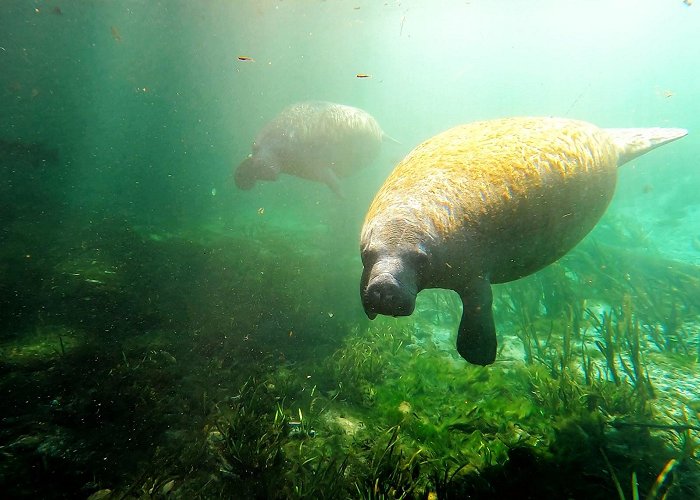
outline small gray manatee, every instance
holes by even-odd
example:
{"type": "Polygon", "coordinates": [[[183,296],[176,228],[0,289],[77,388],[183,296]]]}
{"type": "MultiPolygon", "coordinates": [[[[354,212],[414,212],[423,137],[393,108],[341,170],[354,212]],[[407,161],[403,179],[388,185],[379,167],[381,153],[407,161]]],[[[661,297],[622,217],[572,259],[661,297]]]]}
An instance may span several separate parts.
{"type": "Polygon", "coordinates": [[[237,167],[233,178],[238,188],[249,191],[258,180],[275,181],[282,172],[326,184],[337,194],[341,195],[338,177],[345,177],[367,166],[378,156],[384,135],[377,121],[365,110],[345,105],[320,101],[308,101],[294,104],[286,108],[264,126],[255,138],[252,147],[252,154],[237,167]]]}
{"type": "Polygon", "coordinates": [[[378,314],[397,316],[413,314],[417,292],[428,287],[455,290],[462,298],[463,310],[457,337],[457,350],[463,358],[474,364],[485,365],[494,363],[497,345],[492,306],[491,284],[512,281],[535,272],[560,258],[578,243],[595,225],[606,209],[614,194],[618,166],[658,146],[685,136],[687,130],[666,128],[602,129],[585,122],[560,118],[526,118],[484,121],[456,127],[427,140],[412,151],[398,164],[377,193],[367,213],[361,234],[361,255],[364,268],[360,286],[361,298],[365,312],[371,320],[378,314]]]}

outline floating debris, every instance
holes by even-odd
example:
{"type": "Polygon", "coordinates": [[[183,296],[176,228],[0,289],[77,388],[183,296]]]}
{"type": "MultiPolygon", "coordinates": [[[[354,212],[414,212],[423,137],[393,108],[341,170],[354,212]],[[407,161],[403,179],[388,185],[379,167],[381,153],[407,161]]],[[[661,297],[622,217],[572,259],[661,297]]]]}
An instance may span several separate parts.
{"type": "Polygon", "coordinates": [[[289,436],[292,437],[312,437],[312,438],[316,436],[316,432],[314,429],[310,429],[307,431],[304,430],[304,427],[301,421],[288,421],[289,431],[289,436]]]}
{"type": "Polygon", "coordinates": [[[692,244],[693,249],[700,251],[700,235],[699,237],[695,237],[692,241],[691,246],[692,244]]]}
{"type": "Polygon", "coordinates": [[[119,31],[115,26],[111,26],[110,31],[111,29],[111,35],[116,42],[121,42],[122,40],[122,38],[119,31]]]}
{"type": "Polygon", "coordinates": [[[302,425],[301,421],[289,421],[288,424],[290,430],[290,434],[297,434],[301,433],[302,425]]]}

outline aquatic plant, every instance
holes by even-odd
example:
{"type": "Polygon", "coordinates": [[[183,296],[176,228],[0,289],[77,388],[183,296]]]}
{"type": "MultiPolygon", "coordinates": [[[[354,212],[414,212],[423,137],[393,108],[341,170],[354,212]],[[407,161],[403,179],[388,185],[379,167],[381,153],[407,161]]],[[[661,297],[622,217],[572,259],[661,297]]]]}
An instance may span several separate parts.
{"type": "Polygon", "coordinates": [[[532,364],[537,356],[541,356],[542,350],[537,332],[537,327],[533,320],[540,316],[541,300],[541,291],[539,287],[530,285],[536,283],[532,277],[520,282],[511,283],[505,287],[498,287],[494,304],[495,315],[501,315],[501,310],[514,319],[516,325],[515,333],[522,343],[526,363],[532,364]]]}
{"type": "Polygon", "coordinates": [[[392,366],[392,362],[402,349],[413,341],[408,329],[379,321],[365,330],[353,327],[343,342],[342,346],[334,352],[315,370],[316,376],[321,382],[324,390],[331,391],[342,399],[367,407],[372,405],[375,397],[375,386],[392,366]]]}
{"type": "Polygon", "coordinates": [[[352,496],[345,476],[347,472],[350,457],[348,453],[342,459],[334,456],[314,455],[303,461],[292,461],[286,476],[288,480],[285,495],[288,498],[345,498],[352,496]]]}
{"type": "Polygon", "coordinates": [[[419,448],[408,456],[402,446],[400,434],[401,427],[397,425],[385,431],[383,435],[372,448],[368,463],[369,473],[364,476],[361,482],[356,482],[357,498],[370,500],[387,499],[399,499],[415,497],[419,495],[425,487],[419,479],[421,475],[421,466],[426,464],[427,460],[421,458],[423,450],[419,448]]]}
{"type": "MultiPolygon", "coordinates": [[[[655,500],[658,498],[666,498],[669,490],[672,484],[672,472],[676,466],[677,462],[675,459],[670,459],[663,468],[659,474],[645,497],[648,500],[655,500]]],[[[626,500],[627,498],[624,493],[624,490],[617,476],[613,467],[604,451],[601,448],[600,452],[607,466],[616,489],[618,496],[620,500],[626,500]]],[[[640,499],[639,487],[636,472],[632,472],[631,479],[631,496],[633,500],[640,499]]]]}
{"type": "Polygon", "coordinates": [[[324,302],[334,281],[351,282],[353,260],[343,261],[326,285],[314,285],[323,255],[305,254],[270,227],[249,229],[249,235],[195,232],[148,237],[144,232],[107,224],[96,238],[74,248],[62,262],[42,263],[39,275],[56,273],[36,298],[56,285],[68,295],[53,297],[34,324],[34,335],[6,335],[0,367],[0,386],[7,402],[0,446],[12,458],[0,467],[5,476],[29,484],[28,472],[47,480],[30,492],[40,496],[58,483],[75,492],[89,482],[86,492],[110,489],[122,497],[177,495],[190,498],[262,493],[272,498],[327,497],[397,498],[514,496],[553,497],[616,496],[615,484],[599,450],[604,450],[618,478],[637,477],[640,491],[649,491],[665,462],[677,460],[658,494],[692,499],[698,492],[698,426],[696,412],[661,411],[672,402],[658,372],[666,366],[691,374],[697,361],[691,323],[697,318],[697,281],[688,267],[667,272],[650,261],[648,274],[633,272],[642,260],[626,263],[623,252],[586,244],[550,272],[495,289],[497,320],[503,325],[501,343],[510,350],[492,368],[469,367],[454,356],[453,341],[440,327],[459,318],[454,295],[437,293],[419,301],[414,319],[381,318],[371,323],[342,309],[357,296],[354,288],[324,302]],[[107,450],[110,465],[90,460],[97,450],[107,450]],[[88,282],[101,272],[107,277],[102,284],[88,282]],[[298,301],[299,289],[310,290],[306,301],[298,301]],[[130,318],[115,326],[114,316],[130,318]],[[110,318],[97,314],[103,306],[110,318]]]}
{"type": "MultiPolygon", "coordinates": [[[[232,483],[228,491],[246,491],[252,486],[251,481],[270,487],[276,483],[275,479],[281,475],[284,459],[283,446],[287,437],[287,419],[283,412],[277,410],[272,418],[270,408],[274,408],[274,398],[268,391],[265,385],[254,379],[250,379],[243,384],[237,395],[229,399],[226,406],[216,405],[218,413],[214,421],[215,430],[209,437],[212,452],[218,461],[220,475],[232,483]]],[[[252,494],[258,487],[253,486],[252,494]]]]}
{"type": "Polygon", "coordinates": [[[601,340],[595,340],[595,345],[604,357],[605,363],[605,368],[609,377],[615,384],[619,386],[621,382],[620,378],[617,372],[616,363],[617,355],[616,351],[618,343],[615,337],[617,331],[612,322],[612,314],[604,310],[599,321],[591,312],[591,318],[596,319],[596,328],[598,335],[601,340]]]}

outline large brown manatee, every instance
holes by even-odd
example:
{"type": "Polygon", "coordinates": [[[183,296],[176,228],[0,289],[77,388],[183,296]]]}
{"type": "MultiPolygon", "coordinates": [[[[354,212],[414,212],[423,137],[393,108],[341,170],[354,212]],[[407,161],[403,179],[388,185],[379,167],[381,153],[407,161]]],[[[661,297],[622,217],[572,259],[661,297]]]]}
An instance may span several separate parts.
{"type": "Polygon", "coordinates": [[[376,120],[367,112],[358,108],[329,102],[309,101],[294,104],[284,109],[257,134],[252,146],[252,154],[237,167],[234,177],[235,183],[240,189],[249,190],[259,180],[276,180],[281,172],[326,184],[337,194],[341,195],[338,177],[345,177],[366,166],[378,155],[384,134],[376,120]]]}
{"type": "Polygon", "coordinates": [[[361,235],[361,253],[364,269],[361,281],[361,298],[366,313],[371,320],[378,314],[401,316],[413,313],[417,293],[424,288],[441,288],[455,290],[462,298],[463,310],[457,338],[457,350],[464,359],[474,364],[485,365],[495,362],[497,344],[492,309],[491,284],[511,281],[533,273],[563,256],[591,230],[605,211],[614,193],[618,166],[656,147],[687,135],[687,130],[658,128],[641,129],[603,129],[581,121],[557,118],[530,118],[524,117],[478,122],[453,128],[422,143],[397,165],[378,192],[367,213],[361,235]]]}

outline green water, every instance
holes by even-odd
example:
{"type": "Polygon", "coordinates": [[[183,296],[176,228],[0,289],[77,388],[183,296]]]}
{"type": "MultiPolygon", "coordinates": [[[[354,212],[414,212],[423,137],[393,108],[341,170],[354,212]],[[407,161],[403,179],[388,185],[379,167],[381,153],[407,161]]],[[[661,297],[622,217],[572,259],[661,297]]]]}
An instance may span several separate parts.
{"type": "Polygon", "coordinates": [[[0,486],[3,498],[633,498],[699,498],[700,375],[700,175],[698,171],[700,6],[676,1],[310,1],[5,1],[0,8],[0,486]],[[485,368],[467,365],[453,349],[461,304],[453,292],[422,291],[412,317],[366,319],[359,296],[359,233],[368,204],[395,164],[420,142],[459,123],[523,114],[584,119],[602,127],[683,127],[690,135],[621,167],[615,199],[593,232],[563,259],[529,278],[493,288],[499,351],[496,364],[485,368]],[[230,173],[250,152],[254,135],[285,106],[303,100],[326,100],[360,107],[373,115],[391,138],[373,164],[342,181],[344,200],[322,184],[287,176],[239,192],[230,173]]]}

